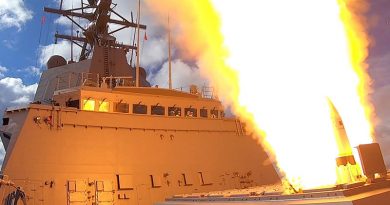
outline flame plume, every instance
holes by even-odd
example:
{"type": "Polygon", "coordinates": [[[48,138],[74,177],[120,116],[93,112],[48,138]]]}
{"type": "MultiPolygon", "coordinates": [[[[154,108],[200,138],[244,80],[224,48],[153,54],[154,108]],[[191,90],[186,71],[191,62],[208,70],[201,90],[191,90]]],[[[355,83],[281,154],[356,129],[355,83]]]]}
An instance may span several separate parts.
{"type": "Polygon", "coordinates": [[[176,46],[182,50],[181,54],[187,58],[197,60],[200,70],[218,90],[224,101],[233,106],[235,113],[252,124],[260,141],[274,158],[285,179],[296,189],[316,187],[335,184],[337,180],[335,159],[338,153],[327,100],[331,99],[342,117],[347,134],[353,147],[359,144],[372,142],[373,126],[373,108],[369,101],[370,79],[366,72],[368,65],[364,62],[368,53],[369,39],[367,35],[363,17],[358,15],[366,10],[368,5],[356,0],[266,0],[262,1],[244,0],[240,1],[212,0],[170,0],[164,1],[146,0],[149,7],[160,19],[164,19],[168,12],[176,25],[176,46]]]}

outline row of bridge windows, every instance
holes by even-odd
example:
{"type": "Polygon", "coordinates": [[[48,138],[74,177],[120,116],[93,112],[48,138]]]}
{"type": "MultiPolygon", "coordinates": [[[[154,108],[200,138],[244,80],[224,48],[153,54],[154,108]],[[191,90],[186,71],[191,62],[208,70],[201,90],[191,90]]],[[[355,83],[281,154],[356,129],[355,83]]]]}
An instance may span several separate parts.
{"type": "MultiPolygon", "coordinates": [[[[153,115],[157,115],[166,116],[164,115],[173,116],[198,117],[202,117],[207,118],[207,117],[216,118],[224,117],[224,115],[223,111],[220,111],[216,109],[207,110],[209,109],[203,108],[199,109],[199,113],[197,108],[189,107],[182,108],[182,107],[173,106],[166,108],[165,106],[157,105],[152,105],[151,107],[150,105],[150,114],[153,115]]],[[[135,114],[146,114],[148,113],[148,109],[149,107],[147,105],[137,104],[133,104],[133,111],[131,111],[135,114]]],[[[129,111],[129,104],[125,103],[114,103],[114,112],[121,112],[128,113],[129,111]]]]}
{"type": "MultiPolygon", "coordinates": [[[[132,113],[137,114],[148,114],[148,109],[150,109],[150,115],[169,116],[175,116],[196,117],[209,118],[207,117],[214,118],[224,118],[224,112],[216,109],[196,108],[190,106],[184,108],[176,106],[171,106],[167,107],[160,105],[155,105],[149,106],[142,104],[132,104],[132,113]]],[[[82,101],[82,110],[98,111],[103,112],[110,112],[110,102],[106,101],[96,101],[92,99],[86,99],[82,101]]],[[[112,103],[113,106],[112,111],[115,112],[126,113],[130,113],[130,105],[127,103],[117,102],[119,103],[112,103]]],[[[75,107],[79,108],[79,100],[75,100],[73,101],[69,101],[65,104],[69,107],[75,107]]]]}

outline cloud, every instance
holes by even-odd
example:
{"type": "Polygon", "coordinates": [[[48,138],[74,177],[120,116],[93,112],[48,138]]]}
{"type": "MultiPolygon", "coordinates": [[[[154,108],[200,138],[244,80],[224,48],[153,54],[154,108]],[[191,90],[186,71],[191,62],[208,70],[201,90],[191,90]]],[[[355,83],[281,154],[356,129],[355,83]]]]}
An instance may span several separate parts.
{"type": "MultiPolygon", "coordinates": [[[[198,68],[193,66],[188,65],[181,60],[177,59],[172,62],[172,88],[177,89],[183,88],[188,90],[190,84],[194,84],[200,86],[207,84],[207,81],[201,76],[198,68]]],[[[160,70],[154,75],[149,76],[149,81],[154,85],[159,85],[159,87],[163,87],[168,88],[168,62],[165,62],[160,70]]]]}
{"type": "Polygon", "coordinates": [[[369,70],[370,75],[373,80],[373,87],[374,91],[372,95],[372,102],[374,106],[377,119],[377,123],[375,127],[375,131],[376,135],[375,137],[377,142],[380,143],[382,149],[381,150],[384,156],[386,165],[390,169],[390,149],[386,149],[386,147],[390,147],[390,109],[388,109],[390,104],[390,72],[389,68],[390,62],[390,52],[380,56],[370,56],[368,60],[369,66],[369,70]]]}
{"type": "Polygon", "coordinates": [[[390,146],[390,111],[389,107],[390,103],[390,83],[389,85],[376,89],[372,97],[374,106],[375,107],[375,111],[379,121],[376,126],[376,140],[380,143],[387,167],[389,168],[390,166],[390,149],[385,149],[390,146]]]}
{"type": "Polygon", "coordinates": [[[387,52],[389,53],[379,56],[372,56],[368,59],[369,69],[369,71],[368,69],[370,75],[374,81],[374,86],[377,88],[384,86],[385,86],[390,83],[390,56],[390,52],[387,52]]]}
{"type": "Polygon", "coordinates": [[[27,21],[31,19],[32,19],[32,11],[25,7],[24,1],[22,0],[3,0],[1,1],[0,2],[0,29],[8,28],[12,27],[16,27],[20,30],[22,25],[27,21]]]}
{"type": "Polygon", "coordinates": [[[22,70],[28,73],[30,75],[36,76],[40,76],[42,72],[41,72],[40,68],[38,68],[34,66],[30,66],[22,70]]]}
{"type": "MultiPolygon", "coordinates": [[[[63,2],[62,7],[64,9],[69,9],[81,7],[81,1],[61,1],[63,2]]],[[[61,0],[54,0],[56,3],[56,5],[60,5],[61,0]]]]}
{"type": "Polygon", "coordinates": [[[70,20],[64,16],[61,16],[54,20],[54,23],[57,24],[61,25],[66,26],[71,24],[70,20]]]}
{"type": "MultiPolygon", "coordinates": [[[[38,85],[37,83],[30,85],[25,85],[22,79],[10,77],[6,77],[5,74],[8,70],[5,66],[0,66],[0,113],[2,114],[2,107],[3,109],[7,106],[21,105],[22,104],[29,103],[33,98],[38,85]]],[[[24,69],[26,71],[33,72],[36,76],[40,70],[38,68],[31,66],[24,69]]]]}
{"type": "Polygon", "coordinates": [[[0,80],[0,90],[1,94],[0,99],[0,103],[3,105],[19,105],[28,103],[32,100],[37,88],[37,83],[30,85],[25,85],[22,80],[23,79],[18,78],[6,77],[1,79],[0,80]]]}
{"type": "Polygon", "coordinates": [[[4,46],[9,49],[14,49],[15,44],[17,43],[16,40],[4,40],[2,41],[3,45],[4,46]]]}
{"type": "MultiPolygon", "coordinates": [[[[59,55],[63,57],[68,60],[70,60],[71,52],[71,45],[69,41],[64,40],[60,40],[57,44],[52,44],[45,46],[41,46],[39,49],[39,53],[40,53],[39,57],[39,61],[40,65],[46,65],[47,62],[50,57],[54,55],[59,55]]],[[[74,43],[73,50],[73,56],[74,60],[77,60],[80,54],[81,50],[81,48],[75,44],[74,43]]]]}
{"type": "Polygon", "coordinates": [[[4,77],[4,73],[8,71],[8,69],[7,68],[0,65],[0,78],[3,78],[4,77]]]}
{"type": "Polygon", "coordinates": [[[145,40],[143,45],[141,48],[141,60],[142,66],[144,66],[148,68],[154,68],[157,66],[161,66],[168,58],[168,49],[167,40],[162,38],[153,38],[146,41],[145,40]]]}

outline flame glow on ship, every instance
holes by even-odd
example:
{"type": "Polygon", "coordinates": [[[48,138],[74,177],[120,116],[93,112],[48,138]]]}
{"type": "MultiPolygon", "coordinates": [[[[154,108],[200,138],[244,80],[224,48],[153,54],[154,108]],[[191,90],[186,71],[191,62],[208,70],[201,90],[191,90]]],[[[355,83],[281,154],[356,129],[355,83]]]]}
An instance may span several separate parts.
{"type": "Polygon", "coordinates": [[[148,4],[158,15],[165,16],[169,10],[171,15],[179,31],[177,42],[188,58],[196,59],[202,72],[217,88],[222,99],[232,105],[236,113],[253,124],[258,133],[262,133],[260,140],[274,156],[276,163],[287,180],[296,188],[309,188],[335,184],[337,179],[335,159],[338,153],[327,98],[331,99],[342,117],[347,134],[353,147],[359,144],[372,142],[373,126],[373,110],[368,98],[370,90],[370,79],[366,72],[368,66],[365,61],[369,39],[365,32],[364,19],[355,14],[364,12],[367,6],[363,1],[347,0],[323,0],[319,1],[305,0],[280,0],[254,1],[250,0],[236,1],[214,0],[181,1],[170,0],[162,2],[155,0],[147,0],[148,4]],[[193,22],[190,26],[187,22],[193,22]]]}

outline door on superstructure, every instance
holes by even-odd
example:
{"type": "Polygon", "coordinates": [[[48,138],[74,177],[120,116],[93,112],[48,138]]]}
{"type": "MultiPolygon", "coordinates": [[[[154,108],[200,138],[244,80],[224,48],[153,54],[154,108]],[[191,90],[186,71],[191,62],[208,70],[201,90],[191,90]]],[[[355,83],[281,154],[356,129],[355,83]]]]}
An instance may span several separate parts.
{"type": "Polygon", "coordinates": [[[113,182],[109,180],[102,180],[100,181],[96,181],[95,184],[95,191],[96,201],[96,205],[113,205],[114,203],[114,197],[115,191],[114,189],[113,182]]]}
{"type": "Polygon", "coordinates": [[[68,180],[67,185],[67,204],[70,205],[114,205],[114,198],[115,192],[112,180],[92,180],[79,179],[75,180],[68,180]]]}
{"type": "Polygon", "coordinates": [[[88,197],[88,193],[90,193],[90,190],[88,190],[88,184],[87,180],[81,179],[77,179],[73,180],[68,180],[67,183],[67,205],[87,205],[90,198],[88,197]]]}

